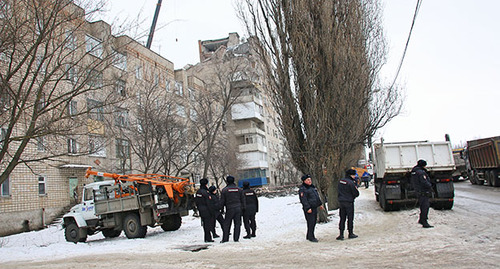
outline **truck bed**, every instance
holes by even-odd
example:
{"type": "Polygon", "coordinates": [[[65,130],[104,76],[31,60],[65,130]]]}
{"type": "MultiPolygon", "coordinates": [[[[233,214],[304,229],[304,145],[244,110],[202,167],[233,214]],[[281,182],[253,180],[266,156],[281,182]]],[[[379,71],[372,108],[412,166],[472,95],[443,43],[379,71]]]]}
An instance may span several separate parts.
{"type": "Polygon", "coordinates": [[[387,173],[392,174],[403,174],[411,171],[419,159],[425,159],[427,162],[427,169],[430,171],[451,171],[455,169],[455,166],[450,143],[446,141],[440,142],[411,142],[389,143],[374,143],[372,151],[375,164],[374,172],[376,173],[378,178],[383,178],[387,173]]]}

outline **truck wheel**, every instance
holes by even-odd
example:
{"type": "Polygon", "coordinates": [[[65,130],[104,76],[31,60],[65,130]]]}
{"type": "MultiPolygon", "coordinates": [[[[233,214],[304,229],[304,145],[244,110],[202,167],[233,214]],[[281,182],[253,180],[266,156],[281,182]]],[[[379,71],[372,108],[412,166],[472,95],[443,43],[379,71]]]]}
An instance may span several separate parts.
{"type": "Polygon", "coordinates": [[[80,242],[85,242],[87,238],[87,236],[86,229],[82,228],[79,228],[76,223],[71,223],[66,226],[65,231],[65,237],[66,241],[75,243],[80,242]]]}
{"type": "Polygon", "coordinates": [[[141,226],[140,219],[140,218],[136,213],[131,213],[126,216],[124,220],[123,226],[126,237],[130,239],[135,238],[144,238],[146,234],[147,230],[147,226],[141,226]]]}
{"type": "Polygon", "coordinates": [[[490,171],[486,171],[485,173],[485,177],[487,185],[489,186],[493,186],[492,173],[491,175],[490,171]]]}
{"type": "Polygon", "coordinates": [[[107,229],[103,230],[102,229],[102,233],[104,237],[109,238],[113,238],[117,237],[121,234],[121,230],[107,229]]]}
{"type": "Polygon", "coordinates": [[[492,185],[495,187],[500,187],[500,179],[498,177],[498,171],[492,171],[491,173],[492,183],[493,181],[492,185]]]}
{"type": "Polygon", "coordinates": [[[163,223],[161,226],[161,228],[165,231],[172,231],[177,230],[181,227],[182,219],[180,215],[178,214],[174,214],[176,215],[171,215],[167,216],[163,219],[163,223]]]}

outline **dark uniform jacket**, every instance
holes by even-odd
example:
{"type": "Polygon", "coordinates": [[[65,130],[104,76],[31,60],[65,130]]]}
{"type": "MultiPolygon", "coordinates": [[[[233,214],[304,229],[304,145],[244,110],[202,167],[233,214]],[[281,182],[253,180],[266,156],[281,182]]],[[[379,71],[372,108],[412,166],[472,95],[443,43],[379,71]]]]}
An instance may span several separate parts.
{"type": "Polygon", "coordinates": [[[213,206],[212,211],[213,209],[213,215],[217,217],[220,213],[221,209],[222,209],[219,196],[218,195],[213,193],[209,193],[209,194],[211,198],[211,202],[213,206]]]}
{"type": "Polygon", "coordinates": [[[315,186],[311,184],[312,185],[308,185],[304,183],[303,183],[299,189],[299,197],[304,211],[308,211],[310,209],[314,209],[322,205],[318,192],[315,186]]]}
{"type": "Polygon", "coordinates": [[[199,211],[199,213],[202,218],[206,218],[210,217],[214,215],[213,210],[214,212],[212,199],[207,187],[205,186],[201,186],[199,190],[197,192],[195,196],[195,199],[196,205],[199,211]]]}
{"type": "Polygon", "coordinates": [[[430,193],[432,189],[432,185],[430,181],[430,179],[425,169],[419,166],[414,166],[411,172],[411,180],[414,190],[418,193],[422,194],[426,193],[430,193]]]}
{"type": "Polygon", "coordinates": [[[359,197],[359,192],[352,178],[348,177],[344,177],[346,178],[341,179],[338,184],[338,201],[341,202],[354,202],[355,198],[359,197]]]}
{"type": "Polygon", "coordinates": [[[243,194],[244,198],[245,198],[246,206],[244,214],[247,215],[255,215],[258,210],[258,199],[254,190],[250,189],[244,189],[242,190],[243,194]]]}
{"type": "Polygon", "coordinates": [[[234,184],[230,184],[224,188],[223,189],[221,193],[221,198],[220,202],[222,207],[224,207],[225,205],[226,210],[231,209],[240,209],[244,210],[246,207],[246,202],[244,198],[242,190],[239,188],[233,183],[234,184]]]}

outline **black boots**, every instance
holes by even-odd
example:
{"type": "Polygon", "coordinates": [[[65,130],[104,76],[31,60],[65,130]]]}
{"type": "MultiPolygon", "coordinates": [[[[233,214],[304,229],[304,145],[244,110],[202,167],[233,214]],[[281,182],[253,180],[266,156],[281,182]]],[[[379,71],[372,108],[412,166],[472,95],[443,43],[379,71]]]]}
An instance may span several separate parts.
{"type": "Polygon", "coordinates": [[[435,226],[430,225],[427,221],[423,221],[419,219],[418,223],[422,225],[423,228],[432,228],[435,226]]]}
{"type": "MultiPolygon", "coordinates": [[[[350,232],[348,236],[349,239],[353,239],[358,237],[357,235],[352,232],[350,232]]],[[[335,239],[338,240],[344,240],[344,236],[343,233],[339,233],[341,234],[335,239]]]]}

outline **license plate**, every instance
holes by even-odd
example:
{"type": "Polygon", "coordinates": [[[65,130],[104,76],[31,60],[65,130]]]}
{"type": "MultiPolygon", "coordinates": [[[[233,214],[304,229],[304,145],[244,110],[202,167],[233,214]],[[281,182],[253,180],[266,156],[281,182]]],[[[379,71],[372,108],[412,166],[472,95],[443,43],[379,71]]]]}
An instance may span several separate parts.
{"type": "Polygon", "coordinates": [[[156,208],[161,209],[167,208],[170,206],[167,204],[161,204],[156,206],[158,207],[156,208]]]}

